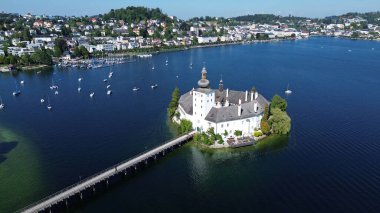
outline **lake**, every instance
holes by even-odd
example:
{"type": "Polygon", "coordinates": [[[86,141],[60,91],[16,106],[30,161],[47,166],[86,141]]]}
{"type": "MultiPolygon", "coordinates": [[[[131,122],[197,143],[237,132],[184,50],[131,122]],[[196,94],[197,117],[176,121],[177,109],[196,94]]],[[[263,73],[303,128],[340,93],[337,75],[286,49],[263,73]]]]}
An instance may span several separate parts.
{"type": "Polygon", "coordinates": [[[81,212],[232,212],[380,212],[380,42],[351,40],[317,37],[305,40],[213,47],[158,54],[150,58],[113,66],[114,76],[106,83],[102,82],[109,74],[110,67],[90,70],[52,68],[39,74],[26,72],[15,75],[0,74],[0,94],[7,108],[0,113],[0,212],[14,211],[110,166],[174,137],[167,123],[166,111],[173,89],[178,86],[182,94],[196,87],[204,62],[212,88],[217,88],[222,75],[225,88],[244,91],[255,86],[269,101],[274,94],[284,95],[287,85],[294,91],[288,98],[288,112],[292,119],[292,133],[288,136],[272,137],[259,146],[230,150],[202,150],[193,145],[189,144],[177,150],[146,169],[71,210],[81,212]],[[24,86],[18,85],[22,93],[19,97],[11,96],[16,83],[25,80],[24,86]],[[41,97],[49,100],[54,110],[48,111],[40,102],[41,97]],[[52,81],[59,86],[59,94],[55,96],[49,88],[52,81]],[[110,84],[114,95],[106,96],[106,84],[110,84]],[[81,76],[82,93],[77,92],[78,80],[81,76]],[[159,87],[153,91],[150,86],[157,83],[159,87]],[[131,91],[134,86],[142,88],[137,92],[131,91]],[[95,92],[93,100],[88,96],[91,91],[95,92]],[[191,60],[194,64],[193,69],[188,68],[191,60]],[[169,65],[164,65],[167,57],[169,65]]]}

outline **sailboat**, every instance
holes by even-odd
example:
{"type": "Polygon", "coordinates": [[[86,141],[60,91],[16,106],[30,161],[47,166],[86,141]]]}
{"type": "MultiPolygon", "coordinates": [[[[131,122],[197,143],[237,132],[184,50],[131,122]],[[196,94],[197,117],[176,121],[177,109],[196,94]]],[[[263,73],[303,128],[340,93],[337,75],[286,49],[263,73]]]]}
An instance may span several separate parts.
{"type": "Polygon", "coordinates": [[[289,84],[288,83],[287,90],[285,92],[286,95],[288,95],[292,94],[292,92],[289,88],[289,84]]]}
{"type": "Polygon", "coordinates": [[[0,99],[0,110],[4,109],[5,107],[4,103],[3,102],[1,96],[0,99]]]}
{"type": "Polygon", "coordinates": [[[21,93],[22,92],[18,89],[17,84],[16,82],[16,88],[14,92],[12,93],[14,97],[15,96],[19,96],[21,93]]]}
{"type": "Polygon", "coordinates": [[[108,77],[111,78],[112,78],[113,75],[112,68],[111,66],[110,71],[108,77]]]}
{"type": "Polygon", "coordinates": [[[94,98],[93,97],[95,93],[93,92],[90,93],[90,98],[94,98]]]}
{"type": "Polygon", "coordinates": [[[49,111],[53,108],[52,107],[50,103],[50,98],[48,96],[48,103],[47,108],[49,111]]]}
{"type": "Polygon", "coordinates": [[[112,90],[108,90],[107,93],[107,95],[111,95],[112,94],[112,90]]]}

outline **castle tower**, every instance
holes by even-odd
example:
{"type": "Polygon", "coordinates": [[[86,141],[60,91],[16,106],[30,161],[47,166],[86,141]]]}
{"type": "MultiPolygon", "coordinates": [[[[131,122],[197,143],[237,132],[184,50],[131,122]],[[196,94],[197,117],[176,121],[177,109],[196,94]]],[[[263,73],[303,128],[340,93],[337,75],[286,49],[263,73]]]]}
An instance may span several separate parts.
{"type": "Polygon", "coordinates": [[[207,80],[207,71],[205,66],[204,66],[201,73],[201,78],[198,82],[198,86],[201,88],[209,88],[209,84],[210,84],[209,80],[207,80]]]}

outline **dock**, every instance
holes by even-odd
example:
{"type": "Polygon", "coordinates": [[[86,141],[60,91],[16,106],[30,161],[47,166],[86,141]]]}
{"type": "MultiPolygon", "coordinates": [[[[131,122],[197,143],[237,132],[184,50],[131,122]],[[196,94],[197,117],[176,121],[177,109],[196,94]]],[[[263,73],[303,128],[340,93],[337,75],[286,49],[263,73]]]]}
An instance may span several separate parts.
{"type": "Polygon", "coordinates": [[[137,166],[141,164],[147,165],[149,162],[149,160],[155,160],[159,157],[161,157],[170,152],[181,146],[192,138],[197,131],[193,131],[191,132],[164,143],[156,147],[139,154],[131,158],[113,166],[87,178],[82,180],[77,183],[70,186],[45,198],[30,205],[16,212],[23,212],[28,213],[46,211],[51,212],[52,207],[58,204],[66,203],[66,208],[68,205],[67,201],[70,197],[79,195],[80,199],[82,199],[82,192],[88,189],[93,189],[95,192],[95,188],[98,184],[106,182],[108,186],[108,179],[115,175],[122,174],[126,174],[128,170],[132,169],[136,170],[137,166]]]}

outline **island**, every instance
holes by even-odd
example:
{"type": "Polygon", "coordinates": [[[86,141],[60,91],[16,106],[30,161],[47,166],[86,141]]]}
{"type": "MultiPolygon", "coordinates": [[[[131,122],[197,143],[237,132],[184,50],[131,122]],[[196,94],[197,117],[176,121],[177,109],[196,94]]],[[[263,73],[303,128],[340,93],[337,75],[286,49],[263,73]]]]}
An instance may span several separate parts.
{"type": "Polygon", "coordinates": [[[207,71],[205,65],[201,72],[201,78],[198,82],[197,87],[180,96],[178,87],[175,89],[172,96],[172,100],[169,105],[168,112],[169,116],[174,123],[178,124],[179,132],[184,133],[191,130],[196,130],[197,134],[194,137],[194,141],[212,148],[225,148],[230,147],[234,148],[243,146],[254,145],[261,139],[271,134],[289,134],[291,126],[291,120],[286,112],[287,102],[278,95],[273,96],[271,103],[253,87],[252,89],[244,91],[237,91],[228,89],[224,89],[223,80],[220,80],[218,89],[214,89],[210,88],[210,82],[207,78],[207,71]]]}

